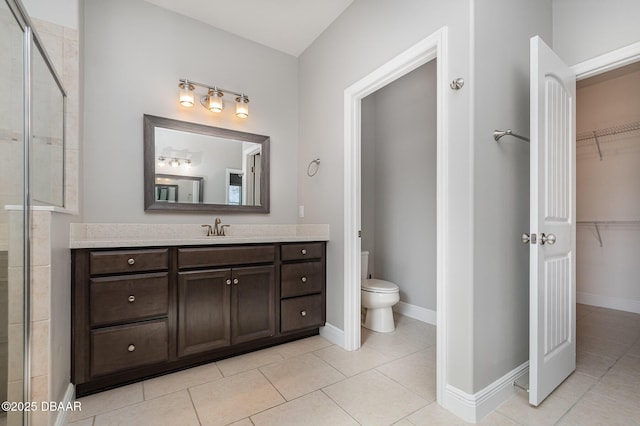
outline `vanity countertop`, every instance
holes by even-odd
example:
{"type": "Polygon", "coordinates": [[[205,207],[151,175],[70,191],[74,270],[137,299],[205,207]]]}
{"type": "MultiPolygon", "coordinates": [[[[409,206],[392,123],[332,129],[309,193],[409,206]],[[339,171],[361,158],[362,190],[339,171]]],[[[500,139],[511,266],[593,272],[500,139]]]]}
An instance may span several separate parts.
{"type": "Polygon", "coordinates": [[[261,224],[257,225],[249,224],[233,224],[229,227],[225,228],[226,236],[206,236],[206,228],[196,224],[121,224],[76,223],[71,224],[70,243],[70,249],[97,248],[119,248],[126,247],[216,245],[290,242],[323,241],[329,241],[329,224],[261,224]]]}

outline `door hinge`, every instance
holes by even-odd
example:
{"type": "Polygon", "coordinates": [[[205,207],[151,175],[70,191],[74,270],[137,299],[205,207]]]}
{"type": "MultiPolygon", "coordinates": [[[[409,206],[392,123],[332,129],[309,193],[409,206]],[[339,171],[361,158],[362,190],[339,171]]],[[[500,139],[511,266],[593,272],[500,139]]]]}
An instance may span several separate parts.
{"type": "Polygon", "coordinates": [[[361,238],[362,232],[360,229],[358,232],[358,237],[361,238]]]}

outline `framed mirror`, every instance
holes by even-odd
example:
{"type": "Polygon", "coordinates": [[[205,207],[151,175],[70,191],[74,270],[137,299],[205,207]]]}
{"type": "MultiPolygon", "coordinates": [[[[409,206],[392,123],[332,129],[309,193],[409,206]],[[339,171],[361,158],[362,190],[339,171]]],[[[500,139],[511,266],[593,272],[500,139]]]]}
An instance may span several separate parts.
{"type": "Polygon", "coordinates": [[[144,192],[145,210],[157,211],[269,213],[269,151],[270,137],[149,115],[144,115],[144,192]]]}

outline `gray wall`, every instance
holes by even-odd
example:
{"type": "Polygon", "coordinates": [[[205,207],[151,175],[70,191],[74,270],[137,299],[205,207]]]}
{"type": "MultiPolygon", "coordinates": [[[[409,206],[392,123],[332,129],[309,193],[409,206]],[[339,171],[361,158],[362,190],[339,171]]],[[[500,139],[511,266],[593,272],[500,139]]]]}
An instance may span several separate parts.
{"type": "Polygon", "coordinates": [[[436,311],[436,60],[422,66],[363,99],[362,126],[362,230],[367,239],[362,241],[362,250],[370,250],[370,270],[374,278],[392,281],[400,287],[400,301],[436,311]],[[370,243],[369,239],[375,239],[375,243],[370,243]],[[373,132],[366,131],[373,126],[373,132]]]}
{"type": "Polygon", "coordinates": [[[492,137],[493,129],[512,129],[520,134],[529,135],[529,38],[538,34],[549,43],[551,38],[551,0],[477,0],[475,12],[475,27],[474,174],[474,220],[475,224],[474,241],[474,392],[479,391],[500,377],[528,360],[529,249],[520,242],[520,235],[529,230],[529,143],[507,136],[497,144],[492,137]]]}
{"type": "Polygon", "coordinates": [[[640,27],[638,20],[640,13],[640,2],[636,0],[553,0],[553,46],[556,53],[570,66],[636,42],[640,41],[640,27]]]}
{"type": "Polygon", "coordinates": [[[297,60],[292,56],[273,50],[139,0],[86,0],[85,5],[85,77],[84,188],[82,200],[85,222],[170,223],[212,222],[212,215],[158,214],[145,214],[143,207],[143,113],[248,132],[269,135],[271,139],[271,215],[224,215],[227,222],[295,223],[297,219],[298,124],[297,85],[297,60]],[[226,110],[217,115],[209,112],[198,104],[191,108],[184,108],[177,103],[179,77],[247,93],[251,99],[249,119],[244,120],[234,117],[234,100],[226,95],[226,110]]]}
{"type": "MultiPolygon", "coordinates": [[[[300,122],[299,163],[305,165],[299,172],[298,200],[305,208],[305,223],[330,223],[331,231],[327,262],[327,321],[338,328],[344,329],[344,99],[344,90],[399,54],[444,26],[448,27],[449,61],[446,80],[456,77],[470,78],[470,26],[471,1],[405,0],[391,2],[384,0],[356,0],[299,58],[300,98],[300,122]],[[313,179],[306,176],[306,163],[315,158],[322,158],[322,167],[313,179]]],[[[452,92],[448,88],[443,94],[446,98],[451,116],[449,127],[449,156],[456,160],[446,171],[450,189],[447,201],[451,214],[448,245],[449,267],[449,293],[451,304],[447,308],[449,342],[448,372],[450,384],[469,393],[472,389],[472,372],[473,358],[471,333],[472,315],[472,247],[470,243],[473,212],[471,203],[472,179],[471,137],[469,133],[471,89],[452,92]]],[[[469,81],[467,88],[473,88],[473,81],[469,81]]]]}

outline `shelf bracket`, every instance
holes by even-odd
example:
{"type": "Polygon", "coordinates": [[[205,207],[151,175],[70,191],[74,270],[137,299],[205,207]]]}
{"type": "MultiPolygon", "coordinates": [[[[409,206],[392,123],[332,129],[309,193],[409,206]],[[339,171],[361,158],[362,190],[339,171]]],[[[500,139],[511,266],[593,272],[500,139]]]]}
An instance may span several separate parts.
{"type": "Polygon", "coordinates": [[[593,137],[594,137],[598,152],[600,159],[601,162],[603,160],[603,158],[599,141],[596,131],[593,131],[593,137]]]}

